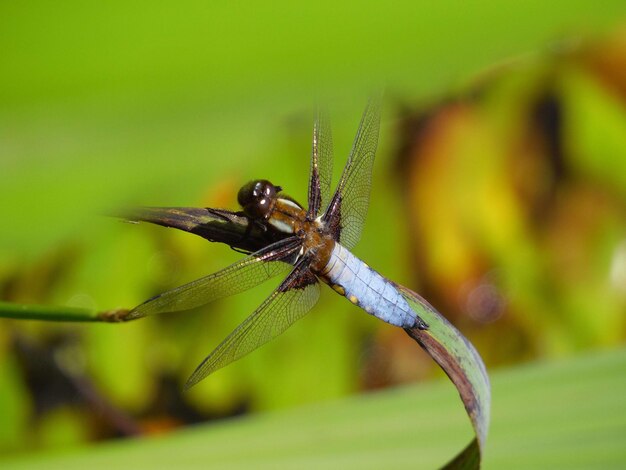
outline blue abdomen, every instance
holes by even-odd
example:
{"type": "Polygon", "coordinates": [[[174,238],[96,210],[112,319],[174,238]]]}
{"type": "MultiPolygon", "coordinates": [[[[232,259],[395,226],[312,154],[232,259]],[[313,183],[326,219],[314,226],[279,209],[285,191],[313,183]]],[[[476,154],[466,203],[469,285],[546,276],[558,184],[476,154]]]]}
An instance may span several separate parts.
{"type": "Polygon", "coordinates": [[[337,242],[326,267],[321,274],[334,290],[343,295],[353,303],[359,306],[368,313],[390,324],[405,328],[411,328],[422,323],[404,298],[391,282],[372,269],[337,242]]]}

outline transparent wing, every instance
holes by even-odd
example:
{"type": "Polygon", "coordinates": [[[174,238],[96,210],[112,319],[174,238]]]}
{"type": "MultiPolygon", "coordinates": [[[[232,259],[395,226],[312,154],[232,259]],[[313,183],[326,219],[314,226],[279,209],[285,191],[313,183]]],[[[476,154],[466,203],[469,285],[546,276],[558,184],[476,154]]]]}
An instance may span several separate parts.
{"type": "Polygon", "coordinates": [[[129,319],[138,318],[151,314],[187,310],[203,305],[220,298],[242,292],[255,286],[282,272],[286,273],[290,267],[285,261],[299,249],[301,242],[294,238],[289,238],[270,245],[217,272],[161,294],[141,304],[130,311],[128,315],[129,319]]]}
{"type": "Polygon", "coordinates": [[[339,233],[339,242],[349,249],[353,248],[360,238],[365,221],[369,203],[373,165],[378,142],[380,118],[380,97],[376,96],[370,100],[363,114],[353,146],[336,191],[324,216],[324,221],[330,226],[335,228],[335,233],[339,233]]]}
{"type": "Polygon", "coordinates": [[[332,135],[328,117],[323,111],[318,109],[314,125],[313,144],[311,163],[308,200],[308,213],[310,220],[318,216],[321,208],[325,208],[329,202],[331,195],[330,191],[332,177],[333,163],[333,154],[332,135]]]}
{"type": "Polygon", "coordinates": [[[244,356],[280,334],[309,311],[317,301],[319,296],[319,285],[316,277],[309,270],[309,260],[303,258],[275,291],[242,323],[198,366],[185,385],[187,390],[213,372],[244,356]]]}

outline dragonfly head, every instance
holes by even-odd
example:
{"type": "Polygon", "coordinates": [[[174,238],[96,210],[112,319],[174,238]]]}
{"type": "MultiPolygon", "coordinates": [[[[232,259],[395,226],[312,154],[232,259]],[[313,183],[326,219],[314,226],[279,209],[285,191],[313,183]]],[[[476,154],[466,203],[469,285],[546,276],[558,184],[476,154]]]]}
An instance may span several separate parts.
{"type": "Polygon", "coordinates": [[[270,215],[273,208],[276,196],[282,189],[280,186],[275,186],[267,180],[252,180],[240,188],[238,195],[238,201],[242,208],[245,214],[254,219],[258,219],[262,218],[267,219],[270,215]]]}

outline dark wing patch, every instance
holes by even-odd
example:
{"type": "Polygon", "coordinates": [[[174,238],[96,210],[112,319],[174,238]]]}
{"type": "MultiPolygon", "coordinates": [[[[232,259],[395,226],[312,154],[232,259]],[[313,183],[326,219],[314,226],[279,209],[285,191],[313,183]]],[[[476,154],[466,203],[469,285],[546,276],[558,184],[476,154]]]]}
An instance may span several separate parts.
{"type": "Polygon", "coordinates": [[[314,125],[313,142],[310,175],[308,201],[308,216],[309,220],[313,220],[318,216],[321,209],[326,207],[329,202],[331,194],[331,184],[333,165],[333,152],[332,135],[328,118],[324,112],[318,109],[314,125]]]}
{"type": "Polygon", "coordinates": [[[129,319],[142,317],[150,314],[188,310],[208,303],[217,299],[243,292],[269,279],[274,276],[288,271],[289,266],[286,262],[300,249],[301,243],[297,238],[291,237],[274,243],[217,272],[161,294],[139,305],[129,312],[129,319]]]}
{"type": "Polygon", "coordinates": [[[300,260],[289,275],[273,293],[242,323],[198,366],[185,385],[187,390],[213,372],[239,359],[270,340],[282,333],[296,321],[304,316],[313,306],[319,298],[319,284],[317,278],[309,270],[310,260],[306,257],[300,260]]]}
{"type": "Polygon", "coordinates": [[[376,96],[370,100],[363,114],[353,146],[336,191],[323,218],[330,228],[340,226],[339,242],[349,249],[353,248],[359,240],[365,223],[369,202],[373,165],[378,142],[380,119],[380,97],[376,96]]]}

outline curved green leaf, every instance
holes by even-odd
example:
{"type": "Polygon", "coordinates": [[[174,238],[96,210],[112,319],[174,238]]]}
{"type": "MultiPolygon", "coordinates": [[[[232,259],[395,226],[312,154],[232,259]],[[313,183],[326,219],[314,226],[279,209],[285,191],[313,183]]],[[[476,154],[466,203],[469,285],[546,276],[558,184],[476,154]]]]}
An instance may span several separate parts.
{"type": "Polygon", "coordinates": [[[479,468],[487,435],[490,418],[491,392],[489,379],[483,361],[474,347],[459,331],[420,296],[406,287],[396,284],[416,313],[429,325],[429,329],[406,329],[407,334],[412,338],[433,358],[449,377],[456,387],[470,419],[475,432],[476,438],[444,468],[479,468]]]}

